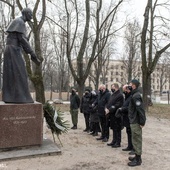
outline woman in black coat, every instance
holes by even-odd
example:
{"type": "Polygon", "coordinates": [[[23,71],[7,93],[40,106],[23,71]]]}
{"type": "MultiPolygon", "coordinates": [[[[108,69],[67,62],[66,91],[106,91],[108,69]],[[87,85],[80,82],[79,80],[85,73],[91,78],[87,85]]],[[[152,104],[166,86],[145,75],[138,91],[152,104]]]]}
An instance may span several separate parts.
{"type": "Polygon", "coordinates": [[[90,106],[90,126],[91,132],[90,134],[94,136],[98,136],[98,132],[102,132],[101,131],[99,124],[99,118],[97,112],[97,106],[92,106],[92,105],[97,98],[97,93],[94,91],[91,92],[91,97],[89,102],[90,106]]]}
{"type": "Polygon", "coordinates": [[[87,89],[86,88],[85,93],[82,98],[81,101],[81,105],[80,109],[81,113],[85,114],[84,115],[86,128],[85,127],[84,132],[89,132],[90,130],[90,102],[91,94],[89,89],[87,89]]]}

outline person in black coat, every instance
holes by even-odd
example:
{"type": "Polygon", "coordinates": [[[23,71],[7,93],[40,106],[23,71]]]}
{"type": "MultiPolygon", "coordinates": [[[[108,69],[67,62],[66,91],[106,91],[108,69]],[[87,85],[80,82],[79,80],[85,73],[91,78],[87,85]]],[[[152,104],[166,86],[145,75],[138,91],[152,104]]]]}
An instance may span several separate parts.
{"type": "Polygon", "coordinates": [[[132,141],[132,137],[131,132],[130,124],[128,116],[128,109],[130,101],[132,96],[131,95],[132,87],[126,84],[126,85],[123,86],[123,90],[125,97],[125,101],[122,107],[117,110],[117,112],[121,117],[122,115],[122,126],[127,128],[126,129],[126,130],[128,142],[128,146],[125,148],[121,150],[125,151],[129,151],[133,149],[132,141]]]}
{"type": "Polygon", "coordinates": [[[94,108],[97,104],[97,112],[99,117],[101,129],[101,137],[97,138],[97,140],[102,140],[103,142],[107,142],[109,138],[109,128],[107,124],[107,118],[105,114],[105,108],[109,100],[110,96],[111,95],[109,91],[104,84],[103,84],[99,86],[99,92],[98,96],[96,100],[93,104],[93,106],[94,108]]]}
{"type": "Polygon", "coordinates": [[[119,118],[115,117],[116,110],[122,106],[124,101],[124,99],[123,95],[120,91],[119,89],[119,85],[116,83],[114,83],[111,88],[112,94],[106,108],[106,114],[109,114],[110,118],[110,126],[113,131],[113,138],[112,142],[107,144],[108,146],[112,146],[114,148],[120,147],[121,145],[121,118],[119,118]]]}
{"type": "Polygon", "coordinates": [[[86,89],[84,94],[81,100],[81,104],[80,109],[81,113],[85,114],[84,115],[86,128],[85,127],[84,132],[89,132],[90,130],[90,102],[91,94],[89,89],[86,89]]]}
{"type": "Polygon", "coordinates": [[[97,112],[97,105],[96,107],[92,107],[92,105],[97,98],[97,93],[94,91],[92,91],[91,94],[90,103],[89,101],[90,105],[90,126],[91,132],[90,134],[94,136],[98,136],[98,132],[102,132],[101,131],[99,123],[99,118],[97,112]]]}

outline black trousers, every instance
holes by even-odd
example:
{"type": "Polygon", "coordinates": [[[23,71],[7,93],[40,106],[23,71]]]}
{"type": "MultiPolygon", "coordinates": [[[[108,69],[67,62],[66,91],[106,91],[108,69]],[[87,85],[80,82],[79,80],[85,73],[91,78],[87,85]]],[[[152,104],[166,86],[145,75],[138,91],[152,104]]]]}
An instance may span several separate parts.
{"type": "Polygon", "coordinates": [[[131,128],[130,127],[126,127],[126,130],[128,142],[128,148],[132,148],[131,149],[133,148],[132,141],[132,137],[131,128]]]}
{"type": "Polygon", "coordinates": [[[91,131],[96,132],[101,132],[101,131],[100,127],[99,122],[92,122],[90,125],[90,127],[91,131]]]}
{"type": "Polygon", "coordinates": [[[86,130],[90,130],[90,114],[88,114],[84,113],[85,122],[86,130]]]}
{"type": "Polygon", "coordinates": [[[121,142],[121,119],[116,119],[114,122],[113,126],[112,124],[113,136],[113,141],[111,141],[115,144],[119,144],[120,146],[121,142]]]}
{"type": "Polygon", "coordinates": [[[99,114],[99,118],[101,127],[101,136],[102,138],[106,138],[109,139],[109,126],[108,125],[106,116],[100,116],[99,114]]]}

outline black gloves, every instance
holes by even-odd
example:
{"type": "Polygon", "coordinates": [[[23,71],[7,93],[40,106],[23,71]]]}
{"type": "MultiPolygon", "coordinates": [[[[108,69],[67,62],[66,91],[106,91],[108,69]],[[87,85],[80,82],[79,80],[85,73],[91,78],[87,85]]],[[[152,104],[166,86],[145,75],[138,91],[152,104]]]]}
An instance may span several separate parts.
{"type": "Polygon", "coordinates": [[[31,59],[35,64],[39,66],[41,62],[40,61],[35,54],[36,53],[31,53],[31,59]]]}

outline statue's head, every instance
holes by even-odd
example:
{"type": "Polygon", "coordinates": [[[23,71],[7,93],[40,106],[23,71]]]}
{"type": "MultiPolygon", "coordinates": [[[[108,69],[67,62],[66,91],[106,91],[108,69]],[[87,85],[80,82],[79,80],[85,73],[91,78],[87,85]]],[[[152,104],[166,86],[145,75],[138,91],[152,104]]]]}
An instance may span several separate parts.
{"type": "Polygon", "coordinates": [[[22,11],[22,15],[24,20],[27,21],[31,21],[33,14],[31,9],[29,8],[24,8],[22,11]]]}

